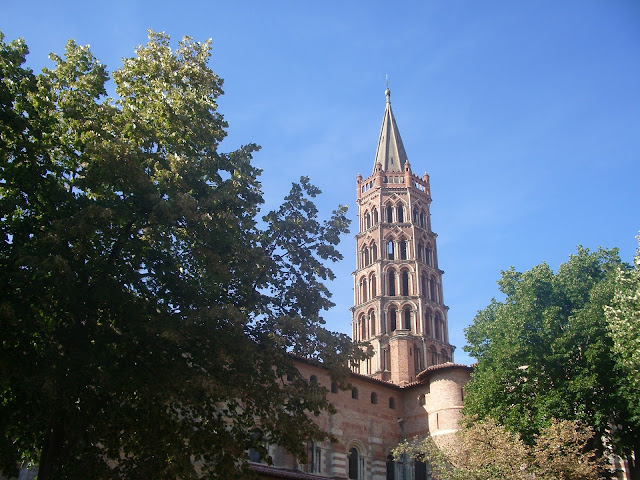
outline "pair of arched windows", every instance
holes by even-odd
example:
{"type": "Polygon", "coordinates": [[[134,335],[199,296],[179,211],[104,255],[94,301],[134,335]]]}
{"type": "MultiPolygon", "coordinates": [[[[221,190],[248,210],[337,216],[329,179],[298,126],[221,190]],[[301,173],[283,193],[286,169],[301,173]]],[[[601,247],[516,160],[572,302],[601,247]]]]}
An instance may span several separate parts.
{"type": "MultiPolygon", "coordinates": [[[[407,270],[403,270],[400,273],[399,296],[409,296],[409,273],[407,270]]],[[[389,296],[396,296],[396,286],[397,276],[395,270],[392,269],[387,272],[387,292],[389,296]]]]}
{"type": "Polygon", "coordinates": [[[386,205],[385,209],[386,223],[393,223],[394,221],[398,223],[405,223],[405,207],[402,203],[395,206],[390,204],[386,205]]]}
{"type": "Polygon", "coordinates": [[[445,323],[441,313],[436,311],[435,318],[429,310],[425,314],[425,322],[424,331],[426,335],[434,338],[439,341],[446,342],[446,332],[445,323]]]}
{"type": "Polygon", "coordinates": [[[387,240],[387,259],[392,260],[397,259],[404,260],[408,259],[408,245],[406,240],[402,238],[396,242],[392,240],[387,240]],[[397,248],[395,247],[397,242],[397,248]]]}
{"type": "Polygon", "coordinates": [[[368,315],[361,314],[358,318],[357,322],[355,326],[355,333],[354,337],[356,340],[363,341],[368,339],[376,335],[376,317],[374,311],[370,311],[368,315]]]}
{"type": "Polygon", "coordinates": [[[417,247],[418,255],[418,260],[423,262],[431,266],[435,266],[433,253],[433,249],[429,245],[425,245],[419,242],[417,247]]]}
{"type": "Polygon", "coordinates": [[[362,252],[362,267],[366,267],[377,260],[377,246],[375,242],[372,242],[369,246],[365,246],[362,252]]]}
{"type": "Polygon", "coordinates": [[[374,207],[371,212],[367,211],[364,212],[363,217],[362,226],[362,230],[367,230],[378,223],[378,210],[374,207]]]}
{"type": "Polygon", "coordinates": [[[389,321],[389,331],[392,332],[398,329],[412,330],[412,311],[410,306],[406,306],[402,309],[402,313],[401,318],[398,318],[398,312],[395,306],[391,306],[388,311],[389,321]]]}
{"type": "Polygon", "coordinates": [[[358,299],[360,303],[364,303],[371,299],[376,297],[377,293],[376,278],[375,274],[372,273],[368,278],[364,276],[360,278],[358,288],[358,299]]]}
{"type": "Polygon", "coordinates": [[[430,277],[425,273],[421,273],[421,294],[426,297],[433,302],[442,303],[442,298],[440,286],[435,277],[430,277]]]}
{"type": "Polygon", "coordinates": [[[451,358],[448,351],[444,347],[441,351],[437,351],[434,347],[430,347],[429,350],[431,365],[437,365],[443,363],[451,362],[451,358]]]}

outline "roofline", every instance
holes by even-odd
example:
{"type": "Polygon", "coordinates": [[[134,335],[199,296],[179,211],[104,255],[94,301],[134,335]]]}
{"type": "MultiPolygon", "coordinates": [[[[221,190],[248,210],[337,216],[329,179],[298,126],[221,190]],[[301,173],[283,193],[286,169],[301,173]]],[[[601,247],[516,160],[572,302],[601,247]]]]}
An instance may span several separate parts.
{"type": "Polygon", "coordinates": [[[319,480],[326,479],[328,480],[332,478],[321,474],[315,474],[266,465],[262,464],[250,463],[249,468],[260,476],[264,476],[272,478],[302,480],[319,480]]]}
{"type": "Polygon", "coordinates": [[[431,373],[438,371],[450,369],[461,369],[470,372],[473,370],[472,366],[450,362],[441,364],[433,365],[420,372],[416,377],[418,380],[422,380],[428,378],[431,373]]]}
{"type": "MultiPolygon", "coordinates": [[[[465,370],[469,372],[473,371],[474,365],[469,366],[464,364],[449,362],[446,363],[440,364],[430,366],[418,373],[415,381],[402,386],[380,379],[351,371],[349,373],[349,377],[386,387],[399,391],[413,387],[421,384],[434,372],[451,369],[458,369],[465,370]]],[[[292,354],[290,355],[293,359],[328,371],[328,367],[324,366],[316,360],[292,354]]]]}

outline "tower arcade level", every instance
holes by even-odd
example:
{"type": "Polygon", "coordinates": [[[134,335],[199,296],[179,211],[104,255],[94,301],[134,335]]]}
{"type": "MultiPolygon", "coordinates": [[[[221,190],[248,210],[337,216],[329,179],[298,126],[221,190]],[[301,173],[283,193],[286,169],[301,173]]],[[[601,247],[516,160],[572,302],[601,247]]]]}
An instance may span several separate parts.
{"type": "Polygon", "coordinates": [[[390,104],[390,92],[387,88],[385,110],[372,173],[368,178],[357,175],[357,197],[359,230],[356,235],[357,263],[354,275],[354,305],[352,309],[352,335],[354,340],[371,342],[375,355],[356,366],[354,371],[402,386],[415,381],[417,374],[429,366],[453,361],[453,347],[448,340],[447,308],[443,302],[442,281],[443,271],[438,267],[436,235],[431,228],[430,207],[431,201],[429,177],[426,173],[421,178],[413,174],[397,126],[390,104]]]}

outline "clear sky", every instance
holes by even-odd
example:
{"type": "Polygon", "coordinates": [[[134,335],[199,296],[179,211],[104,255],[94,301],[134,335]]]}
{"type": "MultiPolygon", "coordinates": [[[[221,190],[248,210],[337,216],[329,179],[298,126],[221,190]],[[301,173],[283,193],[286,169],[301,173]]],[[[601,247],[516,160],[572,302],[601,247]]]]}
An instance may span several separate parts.
{"type": "MultiPolygon", "coordinates": [[[[225,79],[225,94],[219,106],[231,126],[223,147],[228,151],[250,142],[263,145],[254,162],[264,170],[262,180],[268,209],[274,208],[296,179],[307,174],[324,192],[318,204],[326,216],[339,203],[349,205],[355,228],[355,177],[359,171],[366,177],[371,172],[384,107],[385,74],[389,75],[394,113],[414,174],[430,173],[432,192],[432,227],[438,235],[439,264],[444,271],[444,298],[449,310],[450,342],[457,346],[456,362],[471,363],[462,350],[465,328],[498,291],[499,272],[512,265],[521,271],[545,261],[555,270],[581,244],[590,248],[619,246],[623,259],[631,262],[640,225],[640,2],[636,0],[446,1],[385,2],[373,1],[109,1],[0,1],[0,28],[9,40],[23,36],[30,48],[29,65],[36,70],[49,65],[48,52],[62,53],[67,39],[91,45],[93,53],[112,71],[143,42],[148,28],[169,33],[176,40],[187,34],[198,40],[213,38],[212,68],[225,79]]],[[[340,245],[346,259],[334,268],[338,278],[331,286],[337,306],[325,316],[330,329],[350,333],[350,307],[353,302],[354,238],[349,234],[340,245]]]]}

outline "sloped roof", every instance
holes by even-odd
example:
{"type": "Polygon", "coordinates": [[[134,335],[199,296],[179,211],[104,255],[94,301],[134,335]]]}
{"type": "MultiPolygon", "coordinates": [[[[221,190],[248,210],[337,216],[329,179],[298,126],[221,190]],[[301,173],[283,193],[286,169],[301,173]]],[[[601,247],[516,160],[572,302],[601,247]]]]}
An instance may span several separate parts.
{"type": "Polygon", "coordinates": [[[377,163],[382,164],[382,171],[393,172],[400,172],[404,171],[404,165],[408,160],[400,135],[392,110],[390,100],[390,89],[385,90],[386,98],[386,105],[374,163],[374,173],[377,163]]]}

